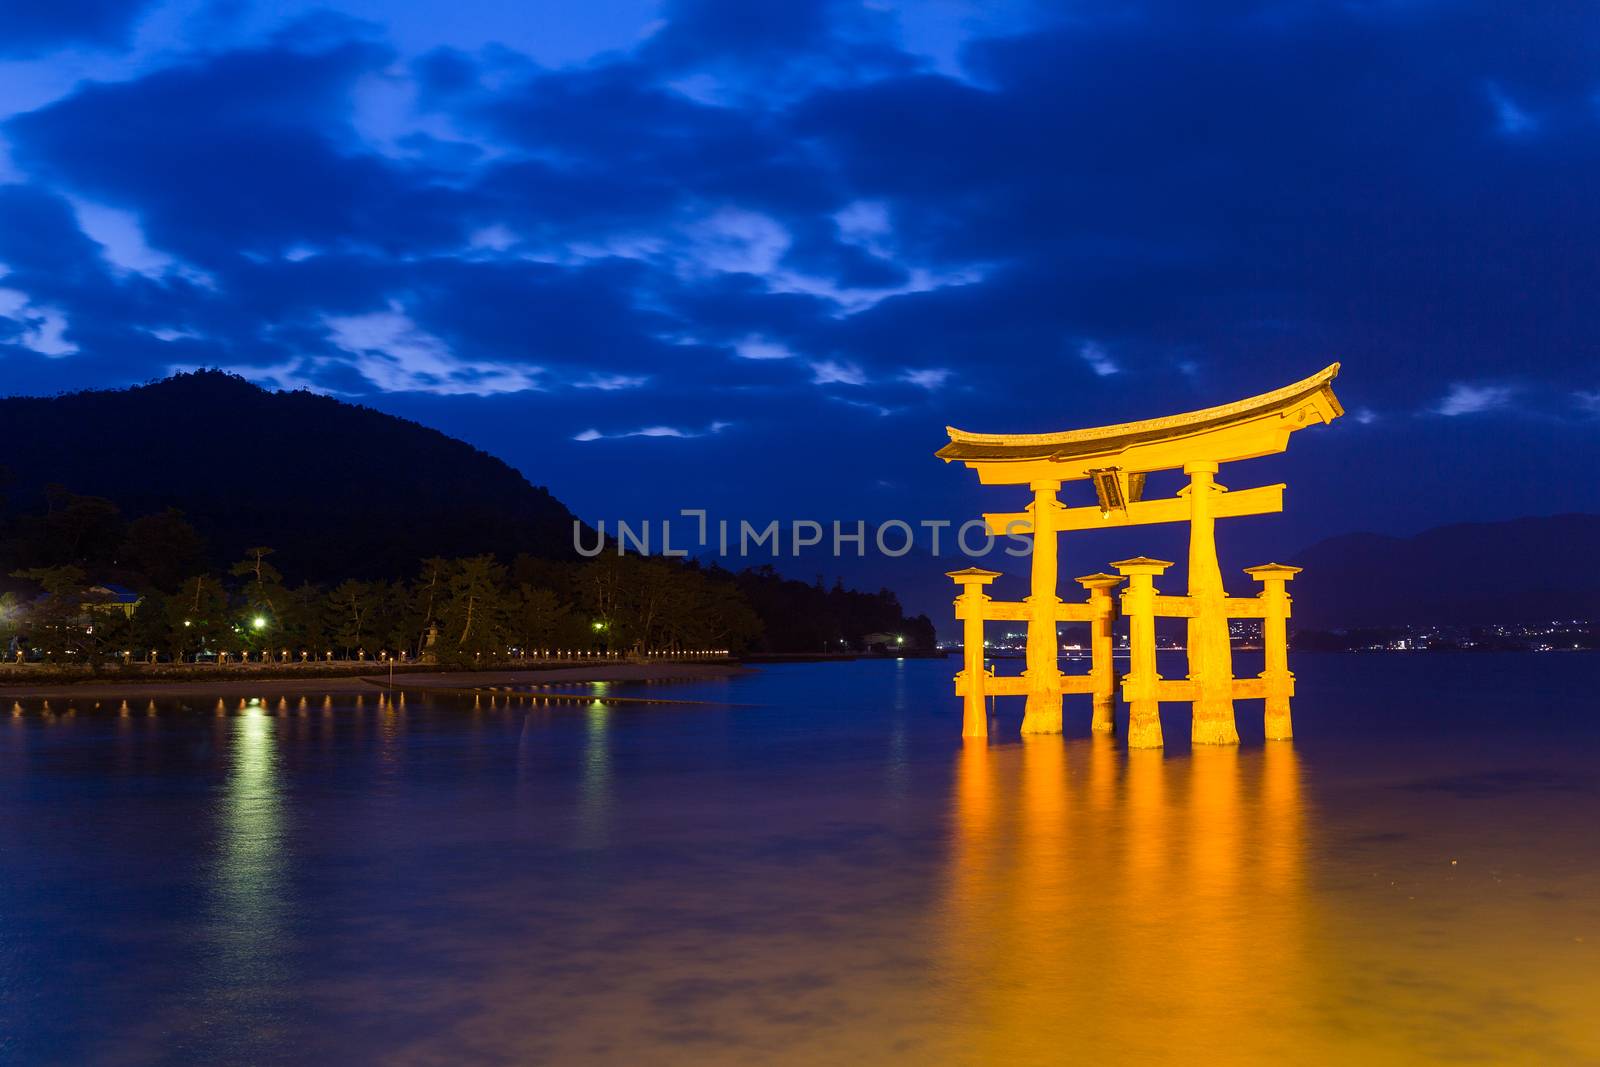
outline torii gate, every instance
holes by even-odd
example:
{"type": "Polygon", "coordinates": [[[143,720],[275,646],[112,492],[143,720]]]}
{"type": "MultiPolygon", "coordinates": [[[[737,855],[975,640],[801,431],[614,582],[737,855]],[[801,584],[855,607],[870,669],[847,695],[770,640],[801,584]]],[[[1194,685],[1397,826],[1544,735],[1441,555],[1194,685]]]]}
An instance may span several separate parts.
{"type": "MultiPolygon", "coordinates": [[[[1133,710],[1129,741],[1134,747],[1162,744],[1155,706],[1161,699],[1193,701],[1192,740],[1198,743],[1238,743],[1232,699],[1266,696],[1270,736],[1289,736],[1288,698],[1293,690],[1282,643],[1289,602],[1283,585],[1298,569],[1273,565],[1249,570],[1265,587],[1249,605],[1225,597],[1213,531],[1218,518],[1281,512],[1284,483],[1230,492],[1214,480],[1221,464],[1285,451],[1295,430],[1330,422],[1344,412],[1330,386],[1339,369],[1337,362],[1312,376],[1275,391],[1229,404],[1156,419],[1065,432],[1036,434],[977,434],[947,426],[950,441],[936,455],[976,470],[983,485],[1028,485],[1034,500],[1021,512],[984,514],[991,533],[1033,534],[1031,593],[1021,604],[992,603],[981,591],[997,574],[973,569],[950,574],[964,590],[957,607],[970,639],[976,615],[978,640],[976,672],[971,647],[958,685],[968,700],[966,735],[986,734],[981,695],[1019,690],[983,676],[981,624],[984,617],[1028,620],[1023,733],[1061,733],[1063,677],[1058,667],[1057,621],[1096,617],[1058,598],[1058,534],[1072,530],[1186,521],[1190,524],[1187,597],[1158,596],[1152,579],[1171,564],[1140,557],[1114,565],[1132,584],[1123,597],[1124,611],[1133,617],[1133,665],[1123,688],[1133,710]],[[1228,618],[1263,617],[1268,668],[1260,680],[1233,680],[1228,618]],[[1188,681],[1163,683],[1155,672],[1153,622],[1156,615],[1187,617],[1188,681]],[[1142,493],[1148,472],[1181,469],[1191,480],[1175,497],[1145,501],[1142,493]],[[1094,483],[1098,506],[1065,507],[1056,498],[1063,482],[1088,479],[1094,483]]],[[[1097,698],[1095,728],[1110,729],[1110,715],[1097,698]]]]}

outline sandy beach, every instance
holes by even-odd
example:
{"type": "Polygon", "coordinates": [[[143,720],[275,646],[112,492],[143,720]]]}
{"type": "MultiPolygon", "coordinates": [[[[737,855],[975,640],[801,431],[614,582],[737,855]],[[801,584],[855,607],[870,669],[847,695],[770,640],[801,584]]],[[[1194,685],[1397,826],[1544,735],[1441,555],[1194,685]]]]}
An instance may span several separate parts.
{"type": "MultiPolygon", "coordinates": [[[[210,678],[191,681],[171,680],[143,682],[116,680],[72,684],[0,685],[0,699],[67,699],[71,701],[138,698],[322,695],[375,692],[389,687],[389,674],[375,671],[366,674],[315,678],[271,677],[210,678]]],[[[461,672],[409,672],[395,675],[396,689],[461,689],[582,684],[590,682],[636,682],[686,680],[724,677],[747,672],[750,668],[731,662],[706,663],[661,661],[645,663],[607,663],[539,669],[461,672]]]]}

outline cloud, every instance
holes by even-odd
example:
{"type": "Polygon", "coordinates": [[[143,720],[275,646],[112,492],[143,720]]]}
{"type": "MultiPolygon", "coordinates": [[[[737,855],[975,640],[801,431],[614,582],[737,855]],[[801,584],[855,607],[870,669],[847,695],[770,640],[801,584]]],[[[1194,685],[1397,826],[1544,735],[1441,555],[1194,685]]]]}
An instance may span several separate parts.
{"type": "Polygon", "coordinates": [[[790,235],[778,221],[764,214],[735,208],[724,208],[686,227],[689,240],[684,263],[685,269],[693,271],[715,271],[768,275],[775,270],[790,245],[790,235]]]}
{"type": "Polygon", "coordinates": [[[80,198],[73,198],[71,202],[80,228],[84,234],[100,245],[105,259],[119,269],[159,277],[174,266],[174,258],[150,248],[137,215],[131,211],[121,210],[80,198]]]}
{"type": "Polygon", "coordinates": [[[125,45],[136,19],[152,5],[152,0],[51,0],[47,2],[19,0],[0,5],[0,58],[31,58],[70,46],[81,46],[113,48],[125,45]]]}
{"type": "Polygon", "coordinates": [[[353,368],[372,385],[386,392],[424,391],[442,395],[465,394],[481,396],[541,388],[538,368],[513,364],[458,359],[441,339],[421,329],[396,304],[385,311],[349,316],[328,316],[325,321],[332,344],[350,355],[353,368]]]}
{"type": "Polygon", "coordinates": [[[1103,377],[1113,375],[1119,372],[1120,368],[1101,343],[1090,340],[1079,344],[1078,355],[1096,375],[1103,377]]]}
{"type": "Polygon", "coordinates": [[[754,335],[750,335],[735,344],[735,351],[742,358],[752,360],[772,360],[793,358],[794,353],[784,344],[754,335]]]}
{"type": "Polygon", "coordinates": [[[592,389],[606,392],[638,388],[645,385],[649,380],[649,376],[597,373],[572,384],[578,389],[592,389]]]}
{"type": "Polygon", "coordinates": [[[458,199],[426,170],[388,159],[361,144],[351,123],[355,90],[363,78],[380,74],[394,59],[389,49],[360,40],[347,40],[312,51],[263,46],[182,63],[122,83],[87,83],[65,99],[7,121],[4,128],[17,167],[82,200],[136,214],[146,240],[163,253],[176,253],[205,269],[230,262],[243,252],[277,256],[292,248],[352,245],[394,249],[398,240],[410,250],[463,242],[458,199]]]}
{"type": "Polygon", "coordinates": [[[885,258],[893,254],[892,246],[887,239],[892,232],[887,205],[881,201],[852,201],[832,214],[840,239],[846,243],[863,248],[874,255],[885,258]]]}
{"type": "Polygon", "coordinates": [[[0,341],[11,341],[44,356],[58,357],[70,355],[78,351],[78,346],[66,340],[64,335],[68,324],[60,309],[32,304],[27,294],[17,290],[0,287],[0,341]]]}
{"type": "Polygon", "coordinates": [[[810,364],[813,374],[812,383],[817,385],[840,384],[855,386],[865,385],[868,380],[866,373],[859,366],[849,363],[830,360],[824,360],[810,364]]]}
{"type": "Polygon", "coordinates": [[[942,388],[951,376],[953,372],[947,368],[926,368],[905,371],[902,376],[903,380],[915,386],[931,391],[942,388]]]}
{"type": "Polygon", "coordinates": [[[587,429],[573,436],[572,440],[579,442],[589,442],[601,440],[618,440],[630,438],[664,438],[685,439],[702,437],[717,434],[733,424],[725,421],[713,421],[702,430],[692,430],[666,425],[655,425],[633,430],[605,433],[593,428],[587,429]]]}
{"type": "Polygon", "coordinates": [[[1439,415],[1454,416],[1479,413],[1506,407],[1511,401],[1514,390],[1508,386],[1477,384],[1458,382],[1450,385],[1445,396],[1433,410],[1439,415]]]}
{"type": "MultiPolygon", "coordinates": [[[[13,181],[0,186],[0,256],[14,312],[3,320],[7,389],[42,390],[143,381],[173,365],[234,367],[259,380],[350,394],[498,446],[537,473],[564,463],[571,433],[698,435],[738,483],[753,458],[803,447],[829,449],[832,474],[869,449],[932,495],[953,484],[911,422],[1041,430],[1144,417],[1251,396],[1342,358],[1347,381],[1376,412],[1484,410],[1550,396],[1570,413],[1600,345],[1600,277],[1600,154],[1593,152],[1597,60],[1575,43],[1600,38],[1600,12],[1445,4],[1075,5],[1071,20],[1000,16],[938,51],[938,68],[896,46],[897,17],[925,41],[931,14],[844,3],[769,4],[669,1],[646,39],[567,67],[543,65],[506,47],[407,55],[377,30],[334,20],[273,33],[265,15],[196,50],[165,42],[133,63],[62,61],[50,103],[4,122],[13,181]],[[708,428],[727,410],[739,411],[738,449],[708,428]]],[[[1385,419],[1395,447],[1425,448],[1431,419],[1385,419]]],[[[818,478],[817,499],[842,500],[853,482],[818,478]]],[[[563,491],[599,493],[575,466],[563,491]]]]}
{"type": "Polygon", "coordinates": [[[1515,102],[1498,86],[1490,84],[1487,91],[1494,113],[1499,132],[1507,136],[1515,137],[1537,132],[1539,125],[1538,120],[1515,102]]]}

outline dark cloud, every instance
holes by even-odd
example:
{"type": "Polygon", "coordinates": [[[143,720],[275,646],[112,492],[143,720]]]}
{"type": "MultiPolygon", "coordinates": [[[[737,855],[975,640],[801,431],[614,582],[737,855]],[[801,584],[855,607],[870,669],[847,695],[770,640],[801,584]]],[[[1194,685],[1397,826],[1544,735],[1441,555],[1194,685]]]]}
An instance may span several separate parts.
{"type": "Polygon", "coordinates": [[[138,211],[152,243],[201,264],[225,263],[245,254],[280,255],[298,245],[371,247],[397,256],[460,239],[452,198],[427,169],[386,160],[360,145],[350,124],[351,94],[357,79],[379,76],[392,57],[381,47],[353,40],[325,50],[303,52],[284,47],[238,51],[160,71],[132,82],[87,85],[62,101],[12,120],[5,128],[17,163],[33,175],[79,194],[138,211]]]}
{"type": "MultiPolygon", "coordinates": [[[[1355,416],[1326,435],[1325,472],[1407,453],[1447,466],[1432,491],[1443,516],[1477,517],[1535,494],[1528,486],[1486,504],[1471,469],[1503,466],[1495,441],[1514,440],[1527,456],[1594,458],[1600,276],[1600,14],[1579,5],[1415,4],[1074,5],[1071,20],[967,44],[964,77],[936,72],[896,47],[892,15],[863,5],[684,2],[633,50],[554,70],[502,48],[399,58],[373,29],[333,18],[300,24],[252,47],[180,59],[123,82],[91,83],[3,128],[24,182],[0,191],[0,370],[12,390],[143,380],[175,364],[236,366],[266,381],[356,393],[505,453],[584,507],[591,466],[660,470],[638,489],[640,508],[668,508],[678,479],[708,478],[706,494],[847,513],[921,497],[966,503],[972,487],[930,459],[943,427],[1046,429],[1144,416],[1260,392],[1342,358],[1341,392],[1355,416]],[[97,205],[128,213],[165,265],[132,270],[79,226],[97,205]],[[627,437],[646,427],[675,427],[683,436],[627,437]]],[[[1553,506],[1582,506],[1582,492],[1557,471],[1529,475],[1553,506]]],[[[1319,522],[1354,513],[1343,496],[1306,513],[1319,522]]],[[[1398,503],[1374,525],[1411,523],[1417,509],[1398,503]]]]}
{"type": "Polygon", "coordinates": [[[52,0],[45,2],[19,0],[0,5],[0,58],[32,58],[63,48],[76,46],[115,47],[125,45],[132,28],[140,15],[151,6],[152,0],[52,0]]]}

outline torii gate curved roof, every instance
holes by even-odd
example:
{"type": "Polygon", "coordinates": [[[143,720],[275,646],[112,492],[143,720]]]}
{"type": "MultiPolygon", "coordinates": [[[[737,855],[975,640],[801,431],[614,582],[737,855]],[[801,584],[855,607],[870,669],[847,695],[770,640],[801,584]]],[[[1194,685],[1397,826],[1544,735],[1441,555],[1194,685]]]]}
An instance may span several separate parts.
{"type": "Polygon", "coordinates": [[[1125,472],[1144,472],[1176,468],[1198,459],[1221,463],[1284,451],[1289,434],[1308,425],[1330,422],[1344,412],[1330,385],[1340,369],[1336,362],[1310,377],[1273,391],[1223,405],[1160,418],[1068,431],[1037,434],[982,434],[946,427],[951,441],[935,454],[946,461],[959,461],[978,470],[983,483],[1016,483],[1039,479],[1073,480],[1088,477],[1088,471],[1114,466],[1125,472]]]}

